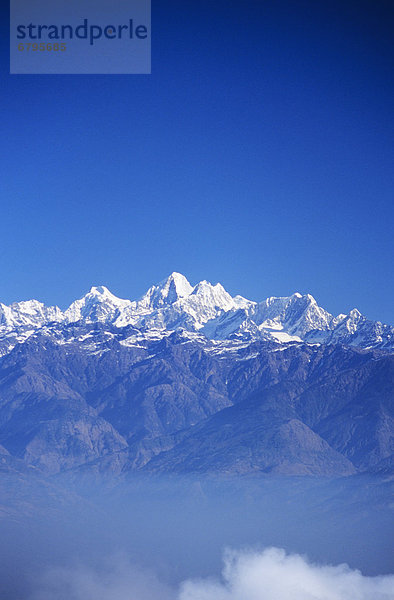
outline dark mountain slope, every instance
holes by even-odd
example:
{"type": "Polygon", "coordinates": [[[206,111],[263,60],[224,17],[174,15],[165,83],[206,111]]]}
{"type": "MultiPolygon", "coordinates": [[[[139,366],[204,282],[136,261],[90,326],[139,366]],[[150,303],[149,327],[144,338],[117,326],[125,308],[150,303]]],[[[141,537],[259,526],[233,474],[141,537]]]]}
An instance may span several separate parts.
{"type": "Polygon", "coordinates": [[[156,471],[274,472],[294,474],[349,474],[357,470],[372,471],[387,467],[392,450],[394,379],[394,356],[375,351],[340,346],[296,344],[279,345],[270,341],[219,345],[176,331],[164,337],[145,338],[142,344],[123,343],[137,330],[129,327],[117,329],[104,324],[79,324],[67,325],[61,344],[57,341],[58,329],[43,330],[17,346],[0,360],[0,444],[13,456],[48,473],[82,468],[118,472],[143,468],[156,471]]]}

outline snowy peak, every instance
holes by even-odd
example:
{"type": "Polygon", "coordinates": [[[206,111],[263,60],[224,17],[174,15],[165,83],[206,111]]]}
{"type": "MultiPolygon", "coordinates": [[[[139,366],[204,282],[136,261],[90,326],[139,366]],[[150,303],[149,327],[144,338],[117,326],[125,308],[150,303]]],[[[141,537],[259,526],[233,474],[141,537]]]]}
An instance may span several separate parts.
{"type": "Polygon", "coordinates": [[[112,294],[105,286],[96,286],[91,288],[89,292],[80,299],[73,302],[64,314],[64,319],[69,323],[76,322],[82,320],[89,322],[109,322],[114,320],[119,315],[121,311],[129,308],[133,303],[129,300],[121,299],[112,294]]]}
{"type": "Polygon", "coordinates": [[[230,311],[236,307],[236,303],[229,293],[228,294],[221,284],[212,285],[209,281],[203,280],[194,287],[190,295],[180,300],[174,305],[174,309],[178,312],[184,313],[185,318],[179,320],[179,325],[190,330],[198,331],[209,321],[216,318],[223,313],[230,311]]]}
{"type": "Polygon", "coordinates": [[[257,305],[253,315],[255,322],[259,325],[260,329],[285,330],[291,335],[294,335],[302,338],[307,332],[315,329],[324,330],[328,329],[333,318],[331,314],[319,307],[315,299],[310,294],[302,295],[297,292],[288,297],[271,297],[262,302],[257,305]]]}
{"type": "Polygon", "coordinates": [[[234,301],[220,284],[213,285],[207,281],[202,281],[193,287],[184,276],[178,273],[172,273],[168,278],[157,285],[150,288],[137,304],[136,309],[137,320],[133,322],[149,328],[173,329],[181,327],[190,331],[197,331],[208,321],[224,311],[231,310],[235,305],[234,301]],[[138,318],[139,313],[143,318],[138,318]]]}
{"type": "Polygon", "coordinates": [[[170,276],[158,284],[151,287],[141,299],[137,303],[138,307],[146,309],[158,309],[171,304],[182,298],[189,296],[194,289],[184,275],[174,272],[170,276]]]}
{"type": "Polygon", "coordinates": [[[234,301],[230,294],[228,294],[221,284],[212,285],[209,281],[203,280],[195,286],[192,292],[192,296],[195,296],[203,306],[221,310],[231,310],[234,306],[234,301]]]}
{"type": "Polygon", "coordinates": [[[303,338],[307,332],[318,329],[324,331],[329,329],[333,316],[319,306],[313,296],[309,294],[303,296],[294,294],[291,298],[286,310],[285,317],[285,323],[288,328],[290,333],[293,333],[303,338]]]}
{"type": "Polygon", "coordinates": [[[13,303],[9,306],[0,303],[0,327],[7,329],[14,329],[30,327],[35,328],[40,327],[49,322],[56,321],[61,321],[63,316],[62,312],[57,306],[48,307],[36,300],[30,300],[13,303]]]}
{"type": "Polygon", "coordinates": [[[118,298],[105,286],[95,286],[83,297],[73,302],[64,313],[57,307],[46,307],[43,303],[33,300],[6,305],[0,303],[0,355],[2,339],[7,349],[16,343],[21,343],[37,330],[49,324],[58,323],[59,337],[63,335],[62,323],[103,323],[119,328],[131,325],[139,329],[142,336],[159,335],[180,328],[192,333],[200,333],[210,340],[268,340],[281,343],[295,342],[344,344],[367,348],[378,348],[389,351],[394,351],[394,328],[365,318],[357,309],[351,310],[348,315],[341,314],[335,317],[319,306],[312,295],[296,293],[283,297],[270,297],[259,303],[247,300],[241,296],[232,297],[219,282],[214,285],[204,279],[193,287],[183,274],[173,272],[170,276],[150,288],[139,301],[118,298]]]}

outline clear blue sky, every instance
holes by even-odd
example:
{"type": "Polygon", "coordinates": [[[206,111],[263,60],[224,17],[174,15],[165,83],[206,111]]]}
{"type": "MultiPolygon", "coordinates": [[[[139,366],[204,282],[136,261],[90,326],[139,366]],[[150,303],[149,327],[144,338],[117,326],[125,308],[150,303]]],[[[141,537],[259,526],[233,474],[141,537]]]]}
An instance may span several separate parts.
{"type": "Polygon", "coordinates": [[[230,291],[257,300],[270,295],[287,295],[295,291],[312,293],[322,306],[336,314],[357,307],[369,317],[394,323],[393,80],[393,2],[352,2],[213,0],[153,2],[152,76],[9,76],[8,71],[8,16],[4,11],[1,61],[0,300],[6,303],[32,297],[64,307],[94,284],[104,284],[121,297],[137,298],[152,284],[177,269],[194,283],[201,279],[221,282],[230,291]]]}

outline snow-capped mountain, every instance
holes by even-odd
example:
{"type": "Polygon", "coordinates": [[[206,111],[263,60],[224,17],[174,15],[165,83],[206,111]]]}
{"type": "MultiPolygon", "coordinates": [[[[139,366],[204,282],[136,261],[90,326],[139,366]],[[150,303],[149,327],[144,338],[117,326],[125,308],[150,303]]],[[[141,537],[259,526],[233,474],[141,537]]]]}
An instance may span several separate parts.
{"type": "Polygon", "coordinates": [[[133,303],[129,300],[123,300],[116,297],[104,286],[91,287],[93,288],[82,298],[73,302],[67,310],[60,316],[60,320],[70,323],[80,321],[84,321],[88,323],[97,322],[115,322],[133,303]]]}
{"type": "Polygon", "coordinates": [[[153,285],[143,296],[137,303],[139,309],[141,310],[145,309],[150,312],[153,309],[158,309],[172,304],[182,298],[188,297],[193,291],[193,287],[183,275],[175,272],[173,272],[167,279],[156,285],[153,285]]]}
{"type": "Polygon", "coordinates": [[[346,315],[333,316],[318,305],[312,295],[295,293],[288,297],[271,297],[259,303],[231,295],[220,285],[202,281],[193,287],[180,273],[175,273],[151,288],[138,300],[120,299],[103,286],[94,287],[64,311],[33,300],[0,307],[0,451],[3,468],[18,470],[32,468],[47,474],[84,471],[117,474],[138,470],[155,472],[283,473],[288,474],[351,475],[358,472],[391,473],[393,452],[394,328],[368,320],[355,309],[346,315]]]}
{"type": "Polygon", "coordinates": [[[14,303],[8,306],[0,303],[0,331],[9,331],[21,328],[35,328],[40,327],[52,321],[63,321],[63,312],[57,307],[47,307],[42,303],[34,299],[29,301],[23,301],[14,303]]]}
{"type": "Polygon", "coordinates": [[[15,303],[9,306],[0,303],[0,336],[3,346],[2,354],[44,326],[58,324],[59,332],[68,325],[75,323],[96,323],[118,328],[130,326],[138,329],[142,335],[158,334],[179,329],[192,333],[198,333],[211,340],[269,340],[278,343],[300,342],[315,343],[338,343],[365,348],[377,348],[387,351],[394,351],[394,327],[369,320],[354,308],[348,315],[342,314],[334,316],[319,306],[310,294],[295,293],[288,297],[271,297],[261,302],[250,301],[240,296],[232,297],[220,283],[213,285],[207,281],[202,281],[193,287],[184,275],[174,272],[168,278],[153,286],[137,301],[117,298],[104,286],[93,287],[86,295],[75,301],[63,312],[57,307],[48,307],[35,300],[15,303]]]}

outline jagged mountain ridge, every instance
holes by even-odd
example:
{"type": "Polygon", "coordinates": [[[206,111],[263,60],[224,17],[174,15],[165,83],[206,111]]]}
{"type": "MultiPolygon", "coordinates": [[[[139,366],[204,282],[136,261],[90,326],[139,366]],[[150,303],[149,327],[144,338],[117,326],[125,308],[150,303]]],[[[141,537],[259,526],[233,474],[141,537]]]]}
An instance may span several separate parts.
{"type": "Polygon", "coordinates": [[[366,319],[356,308],[346,315],[333,316],[318,305],[310,294],[303,295],[296,293],[288,297],[271,297],[261,302],[250,301],[240,296],[233,297],[219,284],[213,285],[205,280],[193,287],[184,276],[173,272],[168,278],[153,286],[137,301],[117,298],[104,286],[93,287],[85,296],[75,301],[63,312],[57,307],[48,307],[35,300],[20,302],[7,306],[0,303],[0,338],[3,342],[3,352],[24,340],[40,328],[55,323],[66,326],[80,321],[87,323],[101,323],[119,328],[132,325],[144,333],[173,330],[180,328],[190,332],[197,332],[212,340],[231,340],[240,339],[252,341],[262,339],[280,342],[338,343],[365,348],[377,348],[388,351],[394,351],[394,327],[366,319]]]}
{"type": "Polygon", "coordinates": [[[185,277],[176,273],[152,288],[138,301],[117,298],[105,287],[96,287],[65,311],[33,301],[0,307],[0,460],[5,470],[33,470],[45,475],[107,473],[118,475],[137,470],[152,473],[276,473],[290,475],[340,476],[365,473],[392,473],[394,442],[394,358],[391,327],[368,321],[355,310],[335,318],[317,305],[312,296],[297,293],[285,298],[269,298],[259,304],[227,293],[222,286],[204,281],[192,287],[185,277]]]}

